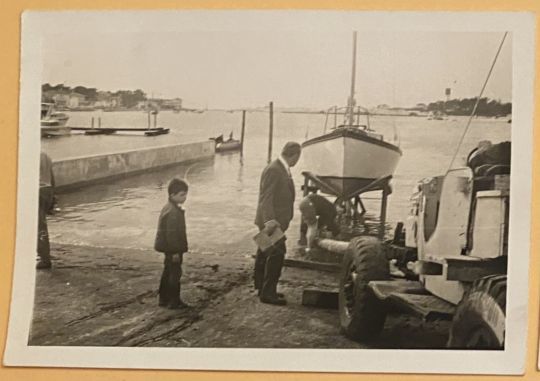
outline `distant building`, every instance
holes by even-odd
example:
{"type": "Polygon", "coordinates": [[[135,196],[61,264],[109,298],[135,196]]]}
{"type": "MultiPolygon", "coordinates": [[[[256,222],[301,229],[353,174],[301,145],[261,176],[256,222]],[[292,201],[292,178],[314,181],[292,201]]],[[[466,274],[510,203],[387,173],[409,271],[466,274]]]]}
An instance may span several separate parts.
{"type": "Polygon", "coordinates": [[[413,108],[414,110],[423,111],[427,111],[428,107],[426,104],[422,103],[417,103],[415,107],[413,108]]]}
{"type": "Polygon", "coordinates": [[[175,99],[171,99],[163,100],[162,105],[163,108],[179,110],[182,109],[182,99],[180,98],[173,98],[175,99]]]}
{"type": "Polygon", "coordinates": [[[49,90],[47,91],[42,92],[42,102],[47,103],[54,103],[54,96],[58,93],[52,90],[49,90]]]}
{"type": "Polygon", "coordinates": [[[148,101],[144,100],[146,101],[141,101],[137,102],[136,106],[134,107],[138,110],[145,110],[147,109],[148,101]]]}
{"type": "Polygon", "coordinates": [[[68,108],[78,108],[85,100],[85,96],[81,94],[73,92],[68,95],[68,102],[67,104],[68,108]]]}
{"type": "Polygon", "coordinates": [[[111,98],[111,103],[112,107],[121,107],[122,105],[122,100],[121,96],[115,96],[111,98]]]}
{"type": "Polygon", "coordinates": [[[70,96],[69,98],[69,93],[58,93],[56,92],[52,97],[52,99],[56,106],[61,108],[65,108],[69,106],[70,96]]]}

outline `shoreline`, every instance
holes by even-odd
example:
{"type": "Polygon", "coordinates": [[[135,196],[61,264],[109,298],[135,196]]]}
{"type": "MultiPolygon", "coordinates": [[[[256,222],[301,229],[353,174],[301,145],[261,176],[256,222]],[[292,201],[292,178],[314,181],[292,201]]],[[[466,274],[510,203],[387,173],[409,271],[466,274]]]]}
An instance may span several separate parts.
{"type": "Polygon", "coordinates": [[[288,299],[288,306],[274,306],[260,303],[252,285],[253,252],[246,250],[239,252],[192,252],[185,254],[182,281],[182,298],[192,307],[188,309],[170,310],[158,306],[157,292],[163,257],[153,250],[80,246],[52,243],[53,269],[37,271],[34,313],[28,343],[32,346],[88,346],[242,348],[443,348],[446,340],[448,324],[444,322],[426,323],[412,317],[403,315],[389,316],[382,337],[369,344],[351,341],[340,334],[337,310],[306,307],[301,302],[303,289],[316,289],[337,291],[337,274],[307,269],[285,267],[278,287],[288,299]]]}

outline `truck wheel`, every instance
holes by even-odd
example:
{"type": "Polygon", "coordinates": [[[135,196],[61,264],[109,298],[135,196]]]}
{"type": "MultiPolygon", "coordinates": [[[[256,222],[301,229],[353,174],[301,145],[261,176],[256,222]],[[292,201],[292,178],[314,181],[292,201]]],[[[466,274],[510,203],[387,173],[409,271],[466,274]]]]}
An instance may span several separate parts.
{"type": "Polygon", "coordinates": [[[357,237],[351,241],[349,249],[343,259],[339,293],[339,312],[341,329],[346,336],[355,340],[368,340],[377,336],[383,328],[386,315],[386,310],[383,304],[372,292],[368,287],[368,282],[375,280],[389,280],[389,266],[380,241],[372,237],[357,237]]]}
{"type": "Polygon", "coordinates": [[[504,349],[505,324],[506,291],[507,279],[506,275],[495,275],[482,278],[474,282],[472,286],[457,306],[449,336],[448,347],[452,348],[471,349],[504,349]]]}

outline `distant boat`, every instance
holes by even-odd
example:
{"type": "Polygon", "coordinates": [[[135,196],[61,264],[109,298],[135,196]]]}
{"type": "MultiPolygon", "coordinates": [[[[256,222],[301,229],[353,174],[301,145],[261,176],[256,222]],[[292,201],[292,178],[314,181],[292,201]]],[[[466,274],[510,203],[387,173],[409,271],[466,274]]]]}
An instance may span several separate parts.
{"type": "Polygon", "coordinates": [[[41,103],[41,118],[40,122],[41,130],[41,136],[45,137],[52,136],[56,136],[69,135],[71,132],[69,127],[66,127],[67,121],[69,120],[69,116],[67,114],[55,111],[54,104],[50,103],[41,103]]]}
{"type": "Polygon", "coordinates": [[[224,141],[223,136],[223,135],[214,138],[210,138],[215,142],[215,152],[237,151],[241,149],[242,145],[240,141],[236,139],[233,138],[233,136],[232,132],[231,132],[228,140],[224,141]]]}
{"type": "Polygon", "coordinates": [[[69,116],[65,113],[57,112],[54,107],[54,104],[50,103],[41,103],[41,126],[55,126],[62,127],[66,125],[68,120],[69,120],[69,116]]]}
{"type": "Polygon", "coordinates": [[[447,119],[447,115],[445,113],[438,111],[434,111],[436,112],[431,112],[428,116],[428,120],[445,120],[447,119]]]}
{"type": "MultiPolygon", "coordinates": [[[[354,32],[353,43],[353,59],[351,93],[344,114],[346,119],[344,124],[334,127],[332,131],[306,141],[302,144],[303,170],[317,176],[319,180],[329,186],[320,190],[326,193],[331,193],[337,196],[345,196],[369,188],[370,184],[374,184],[379,180],[392,176],[402,155],[399,147],[384,140],[383,136],[372,130],[369,125],[369,113],[356,108],[354,96],[356,61],[356,32],[354,32]],[[367,125],[360,125],[358,121],[361,113],[367,116],[367,125]]],[[[335,120],[337,119],[338,109],[334,107],[333,112],[335,120]]]]}

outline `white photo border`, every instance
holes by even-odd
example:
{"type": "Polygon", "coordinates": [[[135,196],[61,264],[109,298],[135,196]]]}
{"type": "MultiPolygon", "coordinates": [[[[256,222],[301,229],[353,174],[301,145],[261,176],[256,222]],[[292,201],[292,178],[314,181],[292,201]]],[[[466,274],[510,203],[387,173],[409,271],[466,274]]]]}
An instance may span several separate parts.
{"type": "Polygon", "coordinates": [[[533,124],[533,87],[535,79],[535,16],[528,12],[469,12],[327,11],[183,10],[179,11],[92,11],[26,12],[22,15],[20,109],[18,160],[17,227],[13,288],[4,364],[8,366],[26,366],[214,370],[339,372],[507,374],[524,374],[528,317],[528,301],[533,124]],[[242,30],[310,30],[325,25],[342,31],[383,30],[481,32],[511,32],[513,41],[512,64],[512,105],[512,152],[509,253],[508,276],[506,341],[504,351],[457,350],[297,349],[152,348],[45,346],[28,346],[28,340],[33,308],[35,281],[35,241],[27,237],[37,237],[37,217],[40,139],[39,129],[34,128],[39,114],[42,64],[41,37],[47,33],[59,33],[72,30],[92,32],[98,24],[101,32],[140,32],[142,28],[164,32],[207,30],[236,31],[241,24],[242,30]]]}

